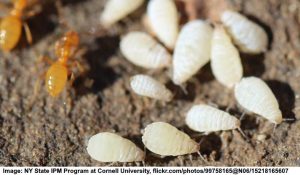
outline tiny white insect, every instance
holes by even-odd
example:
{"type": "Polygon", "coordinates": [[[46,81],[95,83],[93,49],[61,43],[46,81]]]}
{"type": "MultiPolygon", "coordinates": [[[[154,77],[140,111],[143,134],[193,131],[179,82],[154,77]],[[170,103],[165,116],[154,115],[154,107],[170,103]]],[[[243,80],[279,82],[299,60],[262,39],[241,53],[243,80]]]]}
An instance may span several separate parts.
{"type": "Polygon", "coordinates": [[[109,0],[106,4],[104,8],[104,10],[100,17],[100,21],[103,26],[108,27],[112,25],[125,17],[134,11],[143,4],[144,0],[109,0]]]}
{"type": "Polygon", "coordinates": [[[174,52],[173,67],[173,75],[172,79],[175,84],[180,85],[184,84],[187,80],[197,73],[200,68],[205,65],[209,61],[211,50],[212,28],[207,22],[200,20],[195,20],[186,24],[182,29],[179,35],[175,48],[174,52]]]}
{"type": "Polygon", "coordinates": [[[282,121],[282,114],[279,108],[279,105],[275,96],[271,90],[265,82],[259,78],[255,77],[248,77],[246,78],[242,78],[242,79],[235,87],[235,97],[240,105],[244,108],[249,111],[257,114],[263,117],[276,124],[280,124],[282,121]]]}
{"type": "Polygon", "coordinates": [[[134,92],[140,95],[145,96],[156,99],[165,101],[169,101],[172,99],[173,95],[170,90],[169,90],[162,84],[153,78],[147,75],[144,75],[140,74],[132,77],[130,81],[131,88],[132,88],[134,92]]]}
{"type": "Polygon", "coordinates": [[[210,106],[206,105],[194,105],[188,112],[186,118],[186,123],[188,127],[195,131],[208,133],[213,132],[225,130],[230,130],[239,129],[240,131],[240,122],[238,119],[226,112],[210,106]]]}
{"type": "Polygon", "coordinates": [[[264,29],[257,24],[251,21],[244,16],[237,12],[236,12],[228,10],[221,15],[221,20],[226,27],[228,31],[231,35],[235,43],[239,48],[242,52],[248,53],[252,53],[254,54],[263,52],[267,50],[268,42],[268,37],[264,29]]]}
{"type": "Polygon", "coordinates": [[[161,122],[154,122],[156,123],[149,124],[145,129],[144,133],[142,137],[142,140],[147,149],[157,154],[165,156],[175,156],[193,153],[199,151],[199,144],[197,143],[193,140],[186,134],[173,126],[167,123],[161,122]]]}
{"type": "Polygon", "coordinates": [[[129,61],[138,66],[139,66],[150,69],[156,69],[160,68],[167,67],[171,64],[171,56],[165,48],[151,37],[151,36],[143,32],[130,32],[121,39],[120,48],[122,53],[129,61]]]}
{"type": "Polygon", "coordinates": [[[179,26],[179,19],[178,14],[174,0],[151,0],[148,4],[147,10],[147,14],[149,19],[150,25],[154,32],[157,36],[167,48],[171,49],[175,49],[174,48],[178,34],[179,26]]]}
{"type": "Polygon", "coordinates": [[[95,135],[90,138],[88,142],[87,151],[90,156],[94,159],[98,161],[105,162],[129,162],[144,161],[145,157],[145,155],[143,151],[139,148],[132,142],[118,135],[111,133],[107,132],[103,132],[95,135]]]}
{"type": "Polygon", "coordinates": [[[243,75],[243,69],[238,51],[232,43],[230,38],[222,26],[217,26],[214,30],[212,39],[211,60],[211,65],[212,71],[217,80],[224,85],[230,88],[232,88],[235,84],[239,82],[243,75]]]}

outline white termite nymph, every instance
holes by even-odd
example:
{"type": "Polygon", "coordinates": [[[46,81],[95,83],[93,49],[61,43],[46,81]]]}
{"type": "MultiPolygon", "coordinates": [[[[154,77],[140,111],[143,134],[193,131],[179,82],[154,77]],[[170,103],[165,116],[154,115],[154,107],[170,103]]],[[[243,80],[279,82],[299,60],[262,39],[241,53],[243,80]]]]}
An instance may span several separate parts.
{"type": "Polygon", "coordinates": [[[267,34],[264,29],[257,24],[251,21],[244,16],[237,12],[236,12],[228,10],[223,12],[221,16],[221,20],[224,25],[232,37],[234,41],[234,42],[239,48],[242,52],[249,53],[257,54],[258,53],[264,52],[267,50],[268,42],[268,38],[267,34]]]}
{"type": "Polygon", "coordinates": [[[120,48],[122,53],[125,57],[128,60],[134,64],[141,67],[151,69],[157,69],[165,67],[168,67],[171,63],[171,56],[166,49],[149,35],[143,32],[130,32],[121,39],[120,48]]]}
{"type": "Polygon", "coordinates": [[[140,74],[132,77],[131,77],[130,81],[130,85],[134,92],[142,96],[146,96],[155,99],[165,101],[169,101],[172,99],[173,95],[170,90],[169,90],[162,84],[153,78],[149,76],[140,74]]]}
{"type": "Polygon", "coordinates": [[[145,153],[132,142],[118,135],[111,133],[107,132],[103,132],[95,135],[90,138],[88,142],[87,151],[90,156],[94,159],[98,161],[105,162],[131,162],[144,161],[145,157],[145,153]]]}
{"type": "Polygon", "coordinates": [[[145,128],[144,133],[142,137],[142,140],[147,149],[151,150],[150,151],[159,155],[166,156],[175,156],[193,153],[199,151],[199,144],[190,138],[188,135],[169,124],[164,122],[156,122],[151,124],[150,124],[145,128]]]}
{"type": "Polygon", "coordinates": [[[178,85],[182,85],[190,78],[199,71],[199,69],[203,66],[208,62],[209,62],[211,50],[212,28],[207,22],[200,20],[195,20],[186,24],[182,29],[180,33],[174,50],[173,69],[173,75],[172,79],[174,83],[178,85]]]}
{"type": "Polygon", "coordinates": [[[178,34],[179,26],[179,19],[178,14],[174,0],[150,0],[147,7],[147,15],[149,19],[150,25],[156,35],[163,44],[168,48],[172,50],[173,50],[175,45],[178,34]]]}
{"type": "Polygon", "coordinates": [[[212,39],[211,58],[211,65],[212,71],[214,75],[219,82],[227,87],[231,88],[238,82],[239,82],[243,75],[243,69],[238,51],[232,43],[230,38],[222,26],[217,26],[214,30],[212,39]]]}
{"type": "Polygon", "coordinates": [[[144,0],[108,0],[100,17],[100,21],[103,26],[108,27],[112,25],[122,19],[126,17],[126,16],[134,11],[143,4],[144,0]]]}
{"type": "Polygon", "coordinates": [[[213,132],[219,131],[232,130],[236,129],[240,130],[240,122],[238,119],[226,112],[210,106],[206,105],[194,105],[188,112],[186,116],[186,123],[188,127],[195,131],[208,133],[213,132]]]}
{"type": "Polygon", "coordinates": [[[277,124],[276,125],[281,123],[283,119],[282,118],[282,114],[279,108],[279,105],[277,100],[275,96],[271,90],[265,82],[259,78],[255,77],[248,77],[246,78],[242,78],[242,79],[235,87],[235,97],[239,104],[244,108],[249,111],[259,115],[267,119],[273,123],[277,124]]]}

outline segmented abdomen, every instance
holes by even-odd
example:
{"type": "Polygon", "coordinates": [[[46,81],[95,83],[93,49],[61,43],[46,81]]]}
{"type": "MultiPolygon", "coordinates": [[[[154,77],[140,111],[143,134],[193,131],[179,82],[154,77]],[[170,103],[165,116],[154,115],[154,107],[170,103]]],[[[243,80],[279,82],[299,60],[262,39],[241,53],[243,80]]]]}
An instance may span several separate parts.
{"type": "Polygon", "coordinates": [[[54,63],[48,70],[46,76],[46,86],[47,90],[51,96],[55,97],[55,96],[59,95],[64,88],[67,81],[67,68],[63,65],[59,63],[54,63]]]}

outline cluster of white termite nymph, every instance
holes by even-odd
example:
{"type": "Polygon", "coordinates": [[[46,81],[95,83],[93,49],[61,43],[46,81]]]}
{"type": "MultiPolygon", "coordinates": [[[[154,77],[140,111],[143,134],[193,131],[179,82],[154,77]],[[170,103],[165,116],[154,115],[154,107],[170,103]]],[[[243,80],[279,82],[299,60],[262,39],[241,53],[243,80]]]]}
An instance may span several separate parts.
{"type": "MultiPolygon", "coordinates": [[[[161,122],[156,122],[148,125],[145,129],[142,137],[142,141],[147,149],[161,156],[175,156],[193,153],[198,152],[200,148],[198,143],[191,139],[188,135],[171,125],[167,123],[161,122]]],[[[94,159],[98,161],[105,162],[133,162],[144,161],[145,157],[145,153],[132,142],[120,136],[113,133],[106,132],[102,132],[95,135],[90,138],[88,142],[87,149],[88,154],[94,159]]]]}
{"type": "MultiPolygon", "coordinates": [[[[175,85],[182,86],[206,64],[210,61],[212,73],[221,84],[234,91],[235,98],[240,106],[247,111],[261,116],[277,125],[282,122],[282,114],[274,94],[264,81],[256,77],[243,77],[243,70],[242,63],[238,49],[242,52],[253,54],[266,52],[268,44],[268,38],[264,29],[237,12],[227,10],[222,13],[220,17],[222,24],[218,23],[211,24],[203,20],[192,20],[180,27],[179,22],[179,17],[174,0],[149,0],[146,17],[150,33],[135,31],[123,36],[120,43],[120,49],[125,58],[135,65],[147,69],[155,70],[169,68],[172,73],[171,79],[175,85]]],[[[156,122],[147,126],[143,131],[142,141],[147,149],[156,154],[163,156],[175,156],[199,152],[199,144],[193,140],[189,136],[168,123],[156,122]]],[[[104,132],[91,137],[88,143],[87,151],[93,159],[104,162],[133,162],[145,160],[145,153],[132,142],[115,134],[104,132]]],[[[238,129],[242,133],[240,120],[229,113],[207,105],[199,104],[191,107],[186,116],[186,125],[194,131],[206,133],[238,129]]],[[[168,102],[172,100],[173,94],[166,86],[148,75],[139,74],[131,77],[130,82],[131,89],[138,95],[168,102]]],[[[102,25],[108,27],[120,20],[141,6],[144,0],[109,0],[101,16],[102,25]]]]}

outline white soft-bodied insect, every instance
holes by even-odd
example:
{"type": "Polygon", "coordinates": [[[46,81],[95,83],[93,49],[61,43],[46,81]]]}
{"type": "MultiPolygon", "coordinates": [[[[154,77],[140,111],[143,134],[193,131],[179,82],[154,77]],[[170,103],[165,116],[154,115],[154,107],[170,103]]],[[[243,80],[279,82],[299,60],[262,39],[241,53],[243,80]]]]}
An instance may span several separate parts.
{"type": "Polygon", "coordinates": [[[235,84],[239,82],[243,75],[243,69],[238,51],[232,43],[230,38],[222,26],[217,26],[214,30],[212,39],[211,58],[211,65],[212,71],[217,80],[224,85],[230,88],[232,88],[235,84]]]}
{"type": "Polygon", "coordinates": [[[144,133],[142,137],[142,140],[147,149],[148,149],[154,153],[164,156],[175,156],[193,153],[199,151],[199,144],[197,143],[193,140],[186,134],[173,126],[167,123],[161,122],[157,122],[150,124],[145,128],[144,133]]]}
{"type": "Polygon", "coordinates": [[[171,64],[171,56],[166,49],[149,35],[143,32],[130,32],[122,38],[120,45],[120,48],[122,53],[129,61],[138,66],[139,66],[150,69],[156,69],[160,68],[167,67],[171,64]]]}
{"type": "Polygon", "coordinates": [[[208,62],[209,62],[211,50],[212,28],[207,22],[200,20],[195,20],[186,24],[182,29],[179,35],[175,48],[174,52],[173,67],[173,75],[172,79],[175,84],[180,85],[184,84],[191,77],[198,72],[198,70],[208,62]]]}
{"type": "Polygon", "coordinates": [[[134,11],[143,4],[144,0],[108,0],[100,17],[100,21],[103,26],[108,27],[112,25],[125,17],[134,11]]]}
{"type": "Polygon", "coordinates": [[[178,14],[174,0],[151,0],[148,4],[147,10],[147,14],[149,19],[150,25],[156,35],[163,44],[168,48],[173,50],[175,45],[178,34],[179,26],[179,19],[178,14]]]}
{"type": "Polygon", "coordinates": [[[278,124],[282,123],[282,114],[279,108],[279,105],[277,100],[275,96],[271,90],[265,82],[259,78],[255,77],[249,77],[245,78],[241,78],[243,79],[235,86],[235,97],[240,105],[247,110],[254,113],[259,115],[267,119],[273,123],[278,124]]]}
{"type": "Polygon", "coordinates": [[[228,10],[222,13],[221,18],[222,23],[225,25],[228,31],[231,35],[235,43],[239,48],[242,52],[248,53],[252,53],[254,54],[263,52],[267,50],[268,42],[268,38],[267,34],[262,27],[246,18],[246,17],[237,12],[236,12],[228,10]]]}
{"type": "Polygon", "coordinates": [[[172,99],[173,95],[170,90],[169,90],[162,84],[153,78],[147,75],[145,75],[139,74],[141,75],[136,75],[131,78],[130,83],[131,87],[135,93],[136,93],[142,96],[145,96],[159,100],[168,101],[169,101],[172,99]]]}
{"type": "Polygon", "coordinates": [[[144,161],[145,157],[145,155],[143,151],[139,148],[132,142],[118,135],[111,133],[107,132],[103,132],[95,135],[90,138],[88,142],[87,151],[90,156],[94,159],[98,161],[105,162],[131,162],[144,161]]]}
{"type": "Polygon", "coordinates": [[[194,105],[188,112],[186,118],[186,123],[188,127],[195,131],[208,133],[213,132],[227,130],[232,130],[236,129],[240,130],[240,121],[236,118],[228,113],[213,107],[206,105],[194,105]]]}

